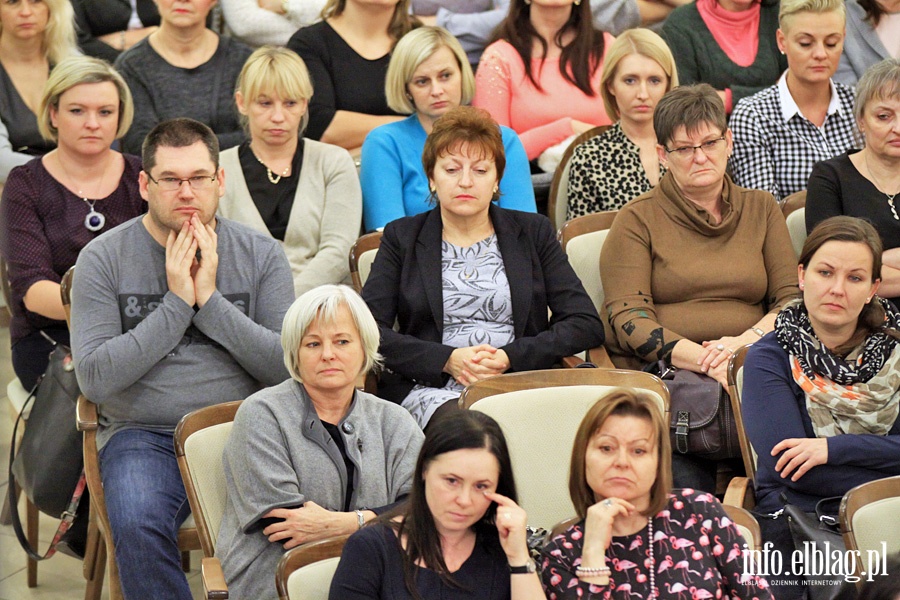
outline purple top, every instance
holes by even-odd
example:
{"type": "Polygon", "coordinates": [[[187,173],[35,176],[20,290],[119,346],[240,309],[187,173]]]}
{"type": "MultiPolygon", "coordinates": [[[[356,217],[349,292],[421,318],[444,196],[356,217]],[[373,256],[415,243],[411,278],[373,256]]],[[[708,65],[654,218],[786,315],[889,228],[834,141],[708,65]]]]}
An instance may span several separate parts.
{"type": "Polygon", "coordinates": [[[105,226],[100,231],[92,232],[85,227],[84,221],[90,209],[87,203],[66,188],[45,169],[40,157],[12,170],[5,186],[0,207],[0,250],[8,264],[12,316],[10,331],[12,344],[40,329],[65,324],[27,310],[24,305],[24,295],[33,284],[42,280],[60,282],[67,269],[74,265],[81,249],[95,237],[145,212],[146,205],[140,195],[138,185],[138,175],[141,170],[141,158],[124,154],[125,166],[118,188],[107,197],[96,201],[95,209],[106,217],[105,226]]]}

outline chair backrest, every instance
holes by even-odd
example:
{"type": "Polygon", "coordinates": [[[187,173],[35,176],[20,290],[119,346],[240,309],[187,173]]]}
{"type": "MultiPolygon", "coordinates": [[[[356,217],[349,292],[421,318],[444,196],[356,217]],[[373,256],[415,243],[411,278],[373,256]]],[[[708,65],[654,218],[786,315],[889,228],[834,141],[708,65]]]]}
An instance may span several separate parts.
{"type": "Polygon", "coordinates": [[[573,269],[578,276],[604,322],[604,326],[608,338],[610,331],[605,319],[604,296],[599,267],[599,257],[608,232],[618,211],[609,211],[578,217],[567,222],[560,228],[558,237],[564,251],[573,269]]]}
{"type": "Polygon", "coordinates": [[[783,214],[786,218],[795,211],[805,207],[807,192],[805,189],[786,196],[781,205],[783,214]]]}
{"type": "Polygon", "coordinates": [[[792,244],[796,257],[799,258],[804,244],[806,240],[807,236],[805,217],[805,207],[801,207],[789,214],[786,219],[787,224],[792,244]]]}
{"type": "Polygon", "coordinates": [[[762,538],[759,524],[751,512],[741,507],[726,504],[723,505],[728,516],[735,524],[747,543],[750,550],[762,550],[762,538]]]}
{"type": "Polygon", "coordinates": [[[736,350],[729,361],[728,372],[728,389],[737,430],[741,452],[746,474],[755,487],[755,480],[757,456],[746,433],[741,410],[743,378],[743,368],[749,344],[736,350]]]}
{"type": "Polygon", "coordinates": [[[218,533],[226,503],[226,483],[222,457],[227,440],[231,431],[234,418],[241,401],[233,401],[206,407],[192,412],[182,418],[175,431],[175,451],[191,510],[200,538],[200,544],[205,556],[214,557],[218,533]]]}
{"type": "Polygon", "coordinates": [[[839,516],[845,544],[848,551],[853,551],[856,558],[856,575],[861,577],[860,586],[867,577],[863,572],[870,574],[874,565],[875,551],[880,556],[895,556],[900,550],[900,476],[894,476],[859,485],[847,492],[842,499],[839,516]],[[871,560],[873,564],[866,564],[871,560]]]}
{"type": "Polygon", "coordinates": [[[353,287],[360,294],[369,274],[382,238],[382,232],[378,231],[363,235],[357,240],[351,248],[349,256],[350,271],[353,287]]]}
{"type": "Polygon", "coordinates": [[[587,369],[556,369],[505,374],[477,382],[467,387],[460,399],[461,406],[489,414],[501,425],[505,434],[516,479],[519,503],[527,511],[529,524],[550,530],[558,522],[576,513],[568,492],[568,468],[576,432],[586,412],[601,398],[618,387],[643,389],[658,399],[660,411],[665,415],[669,399],[668,392],[662,381],[650,374],[636,371],[587,369]]]}
{"type": "Polygon", "coordinates": [[[554,227],[558,229],[566,222],[568,203],[568,186],[570,162],[577,146],[609,129],[610,125],[601,125],[593,128],[577,136],[565,151],[555,172],[551,183],[548,201],[548,209],[547,213],[553,223],[554,227]]]}
{"type": "Polygon", "coordinates": [[[303,544],[287,552],[279,562],[276,572],[276,586],[280,600],[328,600],[331,581],[338,565],[343,547],[349,535],[342,535],[303,544]]]}

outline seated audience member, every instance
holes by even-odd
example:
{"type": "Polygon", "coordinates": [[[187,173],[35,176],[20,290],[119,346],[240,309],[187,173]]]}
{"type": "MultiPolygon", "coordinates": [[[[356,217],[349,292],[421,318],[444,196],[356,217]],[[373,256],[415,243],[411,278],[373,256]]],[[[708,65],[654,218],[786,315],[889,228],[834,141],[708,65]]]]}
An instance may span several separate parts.
{"type": "Polygon", "coordinates": [[[359,179],[352,159],[345,149],[300,137],[306,123],[308,103],[313,91],[305,64],[294,52],[285,48],[265,47],[254,52],[241,71],[235,101],[250,134],[251,140],[221,153],[221,163],[227,174],[224,196],[219,204],[218,214],[247,225],[280,241],[291,266],[297,296],[321,284],[350,282],[348,253],[359,235],[362,207],[359,179]]]}
{"type": "MultiPolygon", "coordinates": [[[[733,144],[721,99],[709,84],[677,87],[662,98],[654,115],[654,127],[660,144],[658,157],[667,170],[657,186],[620,209],[600,255],[600,273],[606,300],[607,314],[614,334],[607,343],[614,363],[619,367],[639,369],[651,362],[664,361],[671,366],[706,374],[727,386],[727,360],[737,348],[757,340],[773,328],[775,317],[783,305],[797,294],[797,280],[789,234],[781,211],[769,193],[737,187],[724,171],[733,144]]],[[[715,492],[716,462],[677,453],[674,459],[675,486],[715,492]]]]}
{"type": "Polygon", "coordinates": [[[288,310],[282,328],[284,363],[293,378],[255,394],[240,405],[224,454],[226,481],[226,504],[217,543],[231,597],[277,600],[274,575],[278,562],[286,550],[306,542],[356,531],[390,504],[406,496],[413,485],[414,463],[424,436],[408,412],[394,404],[355,389],[356,379],[380,363],[378,327],[365,303],[349,286],[323,285],[303,294],[288,310]]]}
{"type": "Polygon", "coordinates": [[[233,91],[237,77],[244,63],[251,53],[251,49],[227,36],[220,36],[206,27],[207,16],[215,2],[201,0],[186,8],[178,2],[159,2],[161,22],[159,29],[120,55],[114,64],[129,84],[135,103],[135,124],[123,141],[124,150],[137,153],[145,137],[152,128],[161,121],[178,117],[189,117],[208,125],[218,137],[219,146],[224,149],[237,145],[245,138],[234,106],[233,91]]]}
{"type": "Polygon", "coordinates": [[[218,141],[210,128],[189,118],[162,122],[150,132],[143,146],[143,169],[139,178],[140,193],[148,204],[148,214],[130,221],[87,245],[78,258],[72,293],[72,349],[80,389],[101,407],[99,442],[101,475],[121,583],[125,599],[161,598],[187,600],[193,598],[181,565],[176,533],[190,512],[174,452],[173,432],[180,419],[188,412],[224,401],[241,399],[287,378],[279,342],[280,325],[293,296],[289,265],[275,239],[214,215],[224,187],[224,173],[218,165],[218,141]]]}
{"type": "Polygon", "coordinates": [[[840,58],[844,35],[845,11],[843,0],[781,0],[777,40],[779,48],[786,56],[789,67],[776,84],[739,102],[731,117],[735,145],[731,164],[735,182],[743,187],[769,191],[780,201],[791,194],[806,189],[809,176],[814,164],[842,153],[853,146],[856,129],[853,114],[853,90],[832,80],[840,58]]]}
{"type": "Polygon", "coordinates": [[[78,31],[79,46],[84,53],[113,63],[121,53],[130,48],[156,30],[160,22],[160,15],[154,0],[72,0],[78,31]]]}
{"type": "Polygon", "coordinates": [[[500,129],[485,111],[470,107],[457,107],[436,121],[423,150],[423,165],[437,206],[430,211],[389,223],[362,294],[381,328],[381,346],[386,368],[379,379],[379,395],[405,406],[423,427],[440,407],[450,411],[465,385],[499,373],[549,368],[564,357],[602,344],[604,330],[592,303],[560,247],[548,218],[541,215],[503,209],[494,205],[506,163],[500,129]]]}
{"type": "Polygon", "coordinates": [[[745,571],[745,540],[714,495],[690,489],[672,489],[668,424],[653,397],[622,388],[599,400],[586,414],[577,431],[572,452],[569,481],[570,495],[580,521],[552,540],[544,549],[540,574],[549,598],[676,598],[683,593],[692,598],[773,599],[766,580],[745,571]]]}
{"type": "Polygon", "coordinates": [[[138,191],[139,158],[111,150],[110,145],[125,134],[132,120],[133,107],[127,85],[108,63],[89,57],[78,56],[65,59],[56,66],[45,86],[38,111],[40,132],[48,140],[58,144],[57,149],[12,170],[0,203],[0,249],[7,264],[12,301],[10,331],[13,370],[26,389],[30,389],[46,369],[53,345],[46,337],[69,346],[69,333],[61,300],[59,282],[87,243],[120,224],[144,213],[144,203],[138,191]]]}
{"type": "Polygon", "coordinates": [[[568,206],[567,219],[598,212],[617,210],[630,200],[650,190],[666,171],[660,166],[656,136],[653,126],[654,108],[664,94],[678,85],[678,77],[672,53],[660,37],[648,29],[635,29],[624,32],[610,47],[604,65],[599,89],[608,115],[614,115],[618,120],[610,129],[576,147],[571,158],[567,190],[568,206]]]}
{"type": "MultiPolygon", "coordinates": [[[[900,359],[900,314],[892,304],[874,294],[879,288],[882,246],[874,227],[860,219],[838,215],[820,223],[807,238],[800,256],[799,277],[803,297],[788,304],[776,319],[775,331],[752,345],[745,359],[742,410],[747,434],[758,455],[755,492],[758,513],[774,513],[783,507],[782,497],[806,511],[814,513],[817,502],[825,497],[840,496],[859,484],[900,474],[900,424],[897,420],[900,383],[897,376],[900,359]]],[[[759,518],[765,540],[787,557],[794,550],[786,519],[759,518]]],[[[802,585],[785,586],[775,591],[777,598],[802,597],[802,585]]]]}
{"type": "MultiPolygon", "coordinates": [[[[431,209],[428,179],[422,168],[422,151],[435,120],[453,108],[470,102],[474,93],[474,76],[458,41],[445,30],[435,27],[423,27],[412,31],[403,37],[393,51],[386,79],[385,91],[390,107],[400,113],[411,114],[405,120],[376,127],[367,137],[362,149],[360,177],[363,193],[363,205],[366,230],[382,229],[389,222],[401,217],[418,214],[431,209]]],[[[536,207],[528,162],[524,149],[515,132],[505,126],[501,128],[507,164],[504,177],[500,185],[500,207],[536,213],[536,207]]]]}
{"type": "Polygon", "coordinates": [[[316,93],[310,104],[310,122],[307,134],[309,138],[337,145],[357,153],[368,133],[375,127],[402,119],[388,106],[384,93],[385,78],[392,50],[396,42],[420,23],[408,13],[410,0],[392,0],[377,4],[367,3],[363,0],[329,0],[322,12],[323,21],[299,30],[289,40],[288,47],[298,53],[308,67],[316,93]]]}
{"type": "Polygon", "coordinates": [[[507,443],[499,426],[489,415],[475,411],[457,411],[436,422],[426,438],[415,467],[409,501],[349,538],[331,584],[330,600],[390,600],[396,598],[443,598],[491,600],[544,600],[545,596],[526,542],[527,513],[516,504],[516,490],[507,443]]]}
{"type": "Polygon", "coordinates": [[[896,0],[846,0],[846,34],[843,51],[837,71],[834,76],[835,80],[849,86],[856,86],[857,82],[868,68],[884,59],[891,58],[900,58],[900,15],[896,0]]]}
{"type": "Polygon", "coordinates": [[[513,0],[509,14],[497,30],[495,41],[485,51],[477,72],[474,105],[486,109],[497,122],[515,130],[520,136],[529,160],[536,160],[545,150],[593,127],[610,123],[599,89],[605,54],[615,38],[593,27],[589,1],[568,1],[558,4],[542,0],[535,1],[513,0]]]}
{"type": "Polygon", "coordinates": [[[880,295],[897,304],[900,299],[900,216],[894,200],[900,190],[900,150],[896,133],[900,114],[900,60],[886,59],[872,67],[864,74],[856,89],[855,117],[865,143],[863,150],[848,152],[815,165],[810,176],[805,215],[807,232],[811,231],[820,222],[835,215],[846,215],[863,218],[874,225],[885,249],[881,257],[880,295]]]}
{"type": "Polygon", "coordinates": [[[226,26],[237,39],[251,46],[274,45],[283,46],[299,28],[307,26],[320,20],[320,14],[326,3],[325,0],[221,0],[220,4],[226,26]]]}
{"type": "Polygon", "coordinates": [[[66,57],[77,53],[72,8],[67,0],[45,0],[37,3],[32,0],[18,0],[11,2],[4,2],[0,11],[0,192],[12,169],[56,147],[52,140],[44,139],[40,133],[36,114],[51,68],[66,57]]]}
{"type": "Polygon", "coordinates": [[[718,91],[725,102],[726,113],[730,113],[738,101],[776,83],[788,66],[784,53],[780,51],[776,41],[779,7],[779,0],[697,0],[674,10],[662,26],[662,33],[673,52],[682,84],[708,83],[718,91]]]}

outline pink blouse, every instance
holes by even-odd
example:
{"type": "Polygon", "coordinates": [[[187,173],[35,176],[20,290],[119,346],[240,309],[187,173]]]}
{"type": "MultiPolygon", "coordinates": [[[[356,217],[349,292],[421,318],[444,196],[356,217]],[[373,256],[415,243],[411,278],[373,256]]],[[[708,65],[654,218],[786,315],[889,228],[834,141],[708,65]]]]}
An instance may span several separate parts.
{"type": "MultiPolygon", "coordinates": [[[[556,59],[532,59],[532,71],[542,87],[539,91],[526,76],[522,58],[509,42],[501,40],[489,45],[483,54],[476,76],[476,90],[473,105],[486,109],[499,124],[510,127],[518,133],[530,160],[537,158],[543,151],[573,135],[571,124],[572,119],[598,125],[612,124],[611,118],[607,116],[599,90],[602,68],[601,61],[591,78],[591,86],[598,92],[593,96],[588,96],[562,76],[556,59]]],[[[604,58],[615,37],[604,32],[604,58]]]]}

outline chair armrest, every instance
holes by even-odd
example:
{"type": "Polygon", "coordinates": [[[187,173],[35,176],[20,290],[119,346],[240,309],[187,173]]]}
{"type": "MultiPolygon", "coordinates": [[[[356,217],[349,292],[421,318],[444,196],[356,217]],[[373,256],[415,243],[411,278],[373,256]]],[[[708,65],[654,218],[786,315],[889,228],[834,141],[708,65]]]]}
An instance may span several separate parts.
{"type": "Polygon", "coordinates": [[[589,349],[586,354],[587,361],[596,365],[600,368],[604,368],[615,369],[615,366],[611,360],[607,351],[603,345],[597,348],[589,349]]]}
{"type": "Polygon", "coordinates": [[[749,511],[755,507],[755,497],[752,485],[749,478],[745,477],[734,477],[729,483],[723,498],[723,504],[727,504],[743,508],[749,511]]]}
{"type": "Polygon", "coordinates": [[[575,368],[579,365],[584,363],[585,361],[581,359],[576,356],[564,356],[560,361],[560,366],[563,368],[575,368]]]}
{"type": "Polygon", "coordinates": [[[77,401],[76,410],[76,426],[78,431],[93,431],[97,430],[99,425],[98,414],[98,409],[97,405],[88,400],[84,395],[80,395],[77,401]]]}
{"type": "Polygon", "coordinates": [[[229,598],[227,587],[219,558],[213,557],[205,557],[201,559],[201,575],[204,591],[204,597],[208,600],[225,600],[229,598]]]}

